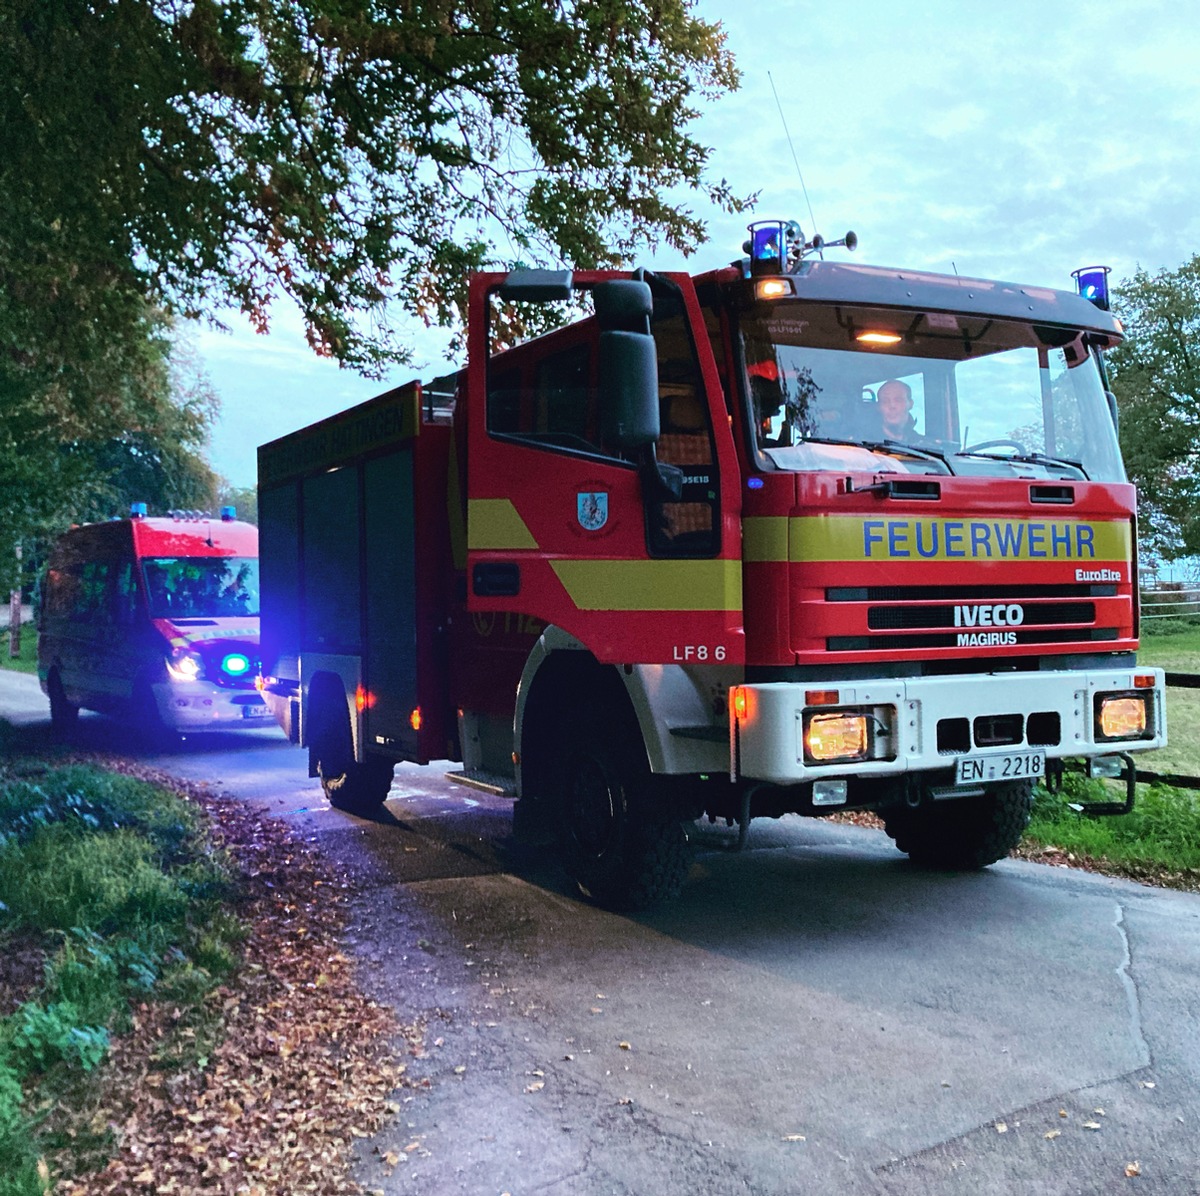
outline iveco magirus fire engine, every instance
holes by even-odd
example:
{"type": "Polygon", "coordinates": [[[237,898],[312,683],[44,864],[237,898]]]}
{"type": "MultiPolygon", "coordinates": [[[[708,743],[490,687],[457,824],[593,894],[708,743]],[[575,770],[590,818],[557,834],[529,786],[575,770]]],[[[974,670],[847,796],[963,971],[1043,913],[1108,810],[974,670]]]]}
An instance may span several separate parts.
{"type": "Polygon", "coordinates": [[[461,778],[516,797],[516,829],[555,835],[566,867],[585,893],[603,904],[633,907],[676,893],[686,874],[689,824],[707,813],[745,831],[752,817],[873,809],[903,852],[931,867],[980,868],[1007,854],[1028,822],[1034,781],[1055,783],[1067,761],[1126,780],[1126,800],[1103,803],[1101,813],[1127,808],[1134,792],[1131,753],[1166,742],[1163,674],[1137,665],[1136,496],[1123,471],[1101,352],[1121,339],[1120,325],[1101,305],[1067,291],[825,260],[826,244],[779,220],[752,225],[747,259],[707,273],[521,271],[475,275],[469,290],[468,367],[427,387],[412,383],[260,448],[264,696],[336,806],[362,810],[385,800],[395,761],[461,760],[461,778]],[[492,342],[505,314],[521,303],[556,303],[580,317],[561,329],[498,352],[492,342]]]}

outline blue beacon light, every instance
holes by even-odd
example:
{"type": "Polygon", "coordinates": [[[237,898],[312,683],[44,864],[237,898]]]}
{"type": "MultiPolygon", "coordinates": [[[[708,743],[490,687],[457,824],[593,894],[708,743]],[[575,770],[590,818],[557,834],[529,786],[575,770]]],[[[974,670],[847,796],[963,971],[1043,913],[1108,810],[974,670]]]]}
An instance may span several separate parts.
{"type": "Polygon", "coordinates": [[[250,668],[250,659],[242,653],[229,653],[222,659],[221,666],[226,673],[232,676],[243,676],[250,668]]]}
{"type": "Polygon", "coordinates": [[[1072,276],[1076,281],[1078,294],[1102,310],[1109,311],[1109,297],[1108,276],[1111,268],[1105,266],[1093,266],[1072,271],[1072,276]]]}
{"type": "Polygon", "coordinates": [[[750,238],[746,245],[750,256],[750,271],[752,276],[780,274],[784,272],[786,257],[786,233],[784,221],[775,220],[753,222],[749,227],[750,238]]]}

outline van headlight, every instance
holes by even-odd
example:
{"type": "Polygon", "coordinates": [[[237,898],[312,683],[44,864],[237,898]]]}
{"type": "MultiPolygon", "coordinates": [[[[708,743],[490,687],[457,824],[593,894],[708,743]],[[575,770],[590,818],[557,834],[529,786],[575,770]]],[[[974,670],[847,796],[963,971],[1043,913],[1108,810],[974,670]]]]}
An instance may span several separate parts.
{"type": "Polygon", "coordinates": [[[199,655],[193,651],[183,648],[175,648],[166,659],[166,667],[170,678],[175,681],[182,682],[196,681],[203,676],[203,663],[199,655]]]}

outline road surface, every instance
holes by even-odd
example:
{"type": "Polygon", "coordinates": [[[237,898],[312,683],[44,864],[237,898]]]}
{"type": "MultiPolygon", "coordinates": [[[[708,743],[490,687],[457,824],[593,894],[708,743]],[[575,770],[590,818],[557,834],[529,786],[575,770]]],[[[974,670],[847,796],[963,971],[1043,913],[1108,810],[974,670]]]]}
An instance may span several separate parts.
{"type": "MultiPolygon", "coordinates": [[[[696,863],[680,901],[654,914],[622,918],[578,901],[551,859],[512,843],[508,803],[447,783],[439,769],[400,768],[385,811],[369,822],[330,809],[305,771],[305,756],[268,729],[237,736],[195,737],[150,762],[184,778],[202,780],[284,818],[337,862],[354,894],[348,946],[361,960],[364,985],[426,1027],[426,1053],[408,1071],[431,1078],[428,1092],[402,1094],[399,1122],[363,1147],[360,1180],[383,1193],[597,1196],[971,1193],[1200,1193],[1200,897],[1010,860],[977,874],[933,874],[911,867],[880,832],[795,818],[753,823],[744,853],[728,851],[737,835],[698,827],[696,863]],[[405,1163],[389,1170],[380,1154],[415,1144],[405,1163]]],[[[45,731],[46,707],[31,680],[0,672],[0,715],[35,737],[45,731]]],[[[78,734],[80,745],[136,751],[114,723],[85,715],[78,734]]]]}

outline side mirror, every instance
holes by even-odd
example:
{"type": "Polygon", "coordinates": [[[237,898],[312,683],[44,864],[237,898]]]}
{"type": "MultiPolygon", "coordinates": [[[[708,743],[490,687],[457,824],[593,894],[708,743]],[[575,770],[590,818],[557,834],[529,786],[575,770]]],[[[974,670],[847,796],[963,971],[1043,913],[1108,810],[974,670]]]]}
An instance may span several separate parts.
{"type": "Polygon", "coordinates": [[[599,338],[599,379],[605,440],[624,450],[633,450],[656,442],[660,434],[660,424],[656,350],[653,338],[647,333],[620,331],[601,331],[599,338]]]}
{"type": "Polygon", "coordinates": [[[593,288],[592,294],[595,311],[600,328],[609,331],[620,330],[649,333],[649,318],[653,311],[653,297],[649,286],[645,281],[617,279],[601,283],[593,288]]]}

